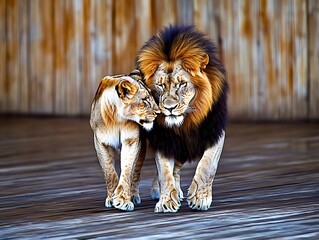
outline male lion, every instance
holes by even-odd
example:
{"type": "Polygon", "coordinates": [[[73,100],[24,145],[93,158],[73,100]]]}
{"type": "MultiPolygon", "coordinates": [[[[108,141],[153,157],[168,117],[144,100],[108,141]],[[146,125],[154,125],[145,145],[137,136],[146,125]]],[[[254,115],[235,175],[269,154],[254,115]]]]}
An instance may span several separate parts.
{"type": "Polygon", "coordinates": [[[140,177],[140,171],[145,157],[146,149],[146,137],[142,127],[149,131],[153,126],[153,122],[159,112],[158,107],[153,98],[150,91],[140,79],[140,71],[133,71],[129,76],[121,75],[104,77],[100,83],[91,107],[90,124],[94,134],[94,142],[97,154],[104,176],[107,189],[107,197],[105,201],[105,207],[114,207],[127,211],[131,211],[135,208],[133,202],[137,204],[140,203],[140,199],[138,185],[140,177]],[[113,164],[115,150],[121,150],[121,174],[119,180],[113,164]]]}
{"type": "Polygon", "coordinates": [[[155,158],[157,167],[159,182],[155,179],[152,189],[152,198],[160,198],[155,208],[155,212],[175,212],[179,209],[183,194],[180,185],[180,178],[179,173],[181,168],[186,161],[199,159],[194,177],[188,190],[187,199],[189,207],[196,210],[206,210],[210,207],[212,200],[212,185],[222,150],[225,136],[225,125],[227,114],[227,98],[228,86],[225,67],[218,57],[216,45],[204,34],[197,31],[193,26],[169,26],[161,31],[144,44],[137,56],[136,64],[143,74],[145,83],[152,91],[153,95],[159,106],[161,113],[157,118],[152,129],[149,133],[150,146],[157,152],[155,158]]]}

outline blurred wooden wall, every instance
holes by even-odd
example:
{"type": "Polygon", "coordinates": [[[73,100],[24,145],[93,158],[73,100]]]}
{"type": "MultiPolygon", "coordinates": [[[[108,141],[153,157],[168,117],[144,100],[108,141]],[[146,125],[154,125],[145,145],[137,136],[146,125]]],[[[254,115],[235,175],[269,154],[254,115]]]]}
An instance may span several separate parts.
{"type": "Polygon", "coordinates": [[[100,79],[106,75],[130,72],[134,67],[135,55],[144,42],[159,29],[171,23],[184,24],[194,24],[219,44],[221,56],[227,68],[231,89],[229,101],[231,119],[250,120],[276,120],[319,119],[319,0],[313,0],[139,0],[0,0],[0,113],[14,113],[84,115],[88,115],[91,102],[100,79]]]}

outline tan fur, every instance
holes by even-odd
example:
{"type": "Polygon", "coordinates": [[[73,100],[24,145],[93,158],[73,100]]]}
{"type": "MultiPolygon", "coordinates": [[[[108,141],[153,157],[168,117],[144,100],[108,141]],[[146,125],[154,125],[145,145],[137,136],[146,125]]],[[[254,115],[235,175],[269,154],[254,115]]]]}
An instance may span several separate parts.
{"type": "Polygon", "coordinates": [[[102,79],[93,101],[91,109],[90,125],[94,133],[94,142],[97,154],[102,170],[104,176],[107,189],[107,197],[105,203],[106,207],[115,207],[126,211],[130,211],[134,209],[134,205],[131,200],[135,203],[140,203],[140,199],[138,187],[140,176],[140,171],[145,157],[146,147],[146,137],[141,135],[139,123],[143,126],[149,127],[155,119],[158,108],[149,90],[140,82],[128,76],[109,76],[102,79]],[[121,174],[119,179],[114,167],[114,152],[116,149],[121,150],[121,174]]]}

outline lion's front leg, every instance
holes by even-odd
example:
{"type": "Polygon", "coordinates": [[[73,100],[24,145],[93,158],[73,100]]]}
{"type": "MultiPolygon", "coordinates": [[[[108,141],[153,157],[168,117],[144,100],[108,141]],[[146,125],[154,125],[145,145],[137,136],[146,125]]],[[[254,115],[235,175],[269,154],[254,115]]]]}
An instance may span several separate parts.
{"type": "Polygon", "coordinates": [[[180,201],[183,201],[184,196],[183,193],[182,188],[181,190],[180,179],[180,171],[183,165],[182,163],[176,161],[174,167],[173,174],[175,181],[175,186],[178,192],[179,197],[180,201]]]}
{"type": "Polygon", "coordinates": [[[166,158],[159,153],[157,153],[156,158],[156,163],[158,172],[158,176],[160,185],[160,197],[159,202],[156,204],[154,212],[177,212],[181,204],[179,199],[178,192],[175,186],[175,180],[173,175],[174,161],[174,160],[166,158]]]}
{"type": "Polygon", "coordinates": [[[189,188],[187,198],[188,204],[191,209],[198,210],[208,210],[212,202],[212,185],[217,169],[218,164],[223,147],[225,136],[225,131],[222,135],[216,145],[206,150],[196,169],[195,175],[189,188]]]}
{"type": "Polygon", "coordinates": [[[134,205],[131,200],[132,194],[132,182],[136,164],[141,145],[140,144],[139,138],[131,138],[123,141],[122,145],[121,154],[121,173],[118,185],[115,190],[112,198],[114,207],[126,211],[130,211],[134,210],[134,205]]]}

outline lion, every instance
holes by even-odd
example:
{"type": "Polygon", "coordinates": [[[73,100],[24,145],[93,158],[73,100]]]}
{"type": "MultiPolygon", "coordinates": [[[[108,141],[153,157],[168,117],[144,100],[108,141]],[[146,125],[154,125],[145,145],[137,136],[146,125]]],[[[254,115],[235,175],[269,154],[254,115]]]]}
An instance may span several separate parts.
{"type": "Polygon", "coordinates": [[[184,196],[180,186],[180,169],[186,161],[199,160],[195,173],[187,193],[187,201],[190,208],[196,210],[208,210],[212,202],[212,186],[225,139],[225,128],[227,116],[227,101],[228,85],[225,67],[218,57],[216,45],[203,33],[198,31],[192,26],[171,26],[160,31],[143,45],[136,58],[136,65],[143,75],[143,80],[150,89],[160,109],[161,113],[155,121],[153,129],[148,133],[149,144],[155,151],[155,160],[159,177],[154,179],[152,189],[152,199],[160,199],[155,207],[155,212],[177,212],[181,205],[180,201],[184,196]]]}
{"type": "Polygon", "coordinates": [[[138,185],[140,177],[140,172],[146,153],[146,136],[143,128],[149,131],[153,126],[154,121],[157,115],[160,111],[149,90],[141,80],[141,76],[139,71],[134,71],[129,75],[107,76],[102,79],[98,88],[91,107],[90,121],[90,125],[94,133],[94,143],[100,165],[102,169],[107,189],[107,196],[105,202],[105,206],[109,208],[113,206],[124,211],[130,211],[134,210],[134,206],[133,202],[138,205],[141,202],[138,185]],[[121,167],[121,173],[119,179],[113,164],[114,154],[116,149],[120,149],[121,167]]]}

